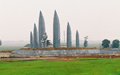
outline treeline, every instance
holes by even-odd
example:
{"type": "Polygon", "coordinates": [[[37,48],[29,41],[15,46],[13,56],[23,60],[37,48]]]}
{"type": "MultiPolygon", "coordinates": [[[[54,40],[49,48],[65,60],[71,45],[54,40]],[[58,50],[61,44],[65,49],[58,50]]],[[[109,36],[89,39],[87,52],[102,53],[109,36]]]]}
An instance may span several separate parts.
{"type": "Polygon", "coordinates": [[[107,48],[111,46],[112,48],[119,48],[119,45],[120,41],[117,39],[113,40],[111,45],[110,44],[110,40],[106,39],[105,38],[102,42],[102,44],[103,48],[107,48]]]}

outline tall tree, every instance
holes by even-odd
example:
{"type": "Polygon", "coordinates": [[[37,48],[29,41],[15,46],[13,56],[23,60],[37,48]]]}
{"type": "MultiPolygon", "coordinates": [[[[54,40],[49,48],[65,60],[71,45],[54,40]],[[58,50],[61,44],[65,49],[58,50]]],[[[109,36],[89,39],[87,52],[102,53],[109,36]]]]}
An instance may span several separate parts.
{"type": "Polygon", "coordinates": [[[86,40],[84,40],[84,47],[87,47],[88,45],[88,41],[86,40]]]}
{"type": "Polygon", "coordinates": [[[84,47],[87,47],[88,45],[88,40],[87,42],[88,36],[87,36],[83,38],[85,39],[84,42],[84,47]]]}
{"type": "Polygon", "coordinates": [[[116,40],[113,40],[112,44],[112,48],[119,48],[119,45],[120,41],[118,39],[114,39],[116,40]]]}
{"type": "Polygon", "coordinates": [[[102,42],[103,49],[104,48],[108,48],[110,43],[111,42],[107,39],[104,39],[102,42]]]}

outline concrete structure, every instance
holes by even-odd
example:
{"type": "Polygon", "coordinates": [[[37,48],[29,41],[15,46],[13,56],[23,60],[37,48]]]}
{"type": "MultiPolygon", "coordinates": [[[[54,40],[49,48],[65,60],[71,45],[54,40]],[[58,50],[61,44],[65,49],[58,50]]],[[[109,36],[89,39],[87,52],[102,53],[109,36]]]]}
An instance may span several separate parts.
{"type": "Polygon", "coordinates": [[[33,48],[38,48],[38,44],[37,37],[37,28],[35,23],[34,26],[34,30],[33,31],[34,35],[34,39],[33,48]]]}
{"type": "Polygon", "coordinates": [[[31,31],[30,34],[30,48],[33,48],[33,36],[31,31]]]}
{"type": "Polygon", "coordinates": [[[120,52],[120,50],[106,50],[92,49],[75,49],[73,50],[15,50],[11,52],[13,53],[23,55],[36,55],[47,56],[52,55],[50,56],[55,56],[59,55],[57,56],[66,55],[71,55],[69,56],[76,55],[81,55],[85,54],[83,55],[96,54],[102,54],[111,53],[111,55],[115,54],[115,52],[120,52]]]}
{"type": "Polygon", "coordinates": [[[71,29],[69,23],[67,25],[67,47],[71,47],[72,46],[71,35],[71,29]]]}
{"type": "Polygon", "coordinates": [[[60,47],[60,25],[58,16],[56,10],[54,13],[53,26],[53,47],[55,48],[56,47],[60,47]]]}
{"type": "Polygon", "coordinates": [[[76,47],[80,47],[79,42],[79,34],[77,29],[76,34],[76,47]]]}
{"type": "Polygon", "coordinates": [[[60,47],[60,25],[58,16],[56,10],[54,13],[53,26],[53,47],[55,48],[56,47],[60,47]]]}
{"type": "Polygon", "coordinates": [[[43,35],[45,32],[45,25],[44,18],[41,11],[40,10],[39,20],[39,24],[38,28],[39,34],[39,48],[43,48],[41,46],[41,41],[43,37],[43,35]]]}
{"type": "Polygon", "coordinates": [[[41,44],[42,48],[47,48],[47,34],[45,33],[44,32],[43,37],[41,41],[41,44]]]}
{"type": "MultiPolygon", "coordinates": [[[[42,48],[41,41],[45,41],[41,39],[43,38],[43,34],[45,33],[45,22],[44,22],[44,18],[41,11],[40,11],[40,15],[39,15],[39,25],[38,25],[38,38],[37,38],[37,27],[36,27],[36,24],[34,24],[34,30],[33,30],[33,38],[32,38],[32,33],[30,33],[30,44],[31,44],[31,48],[42,48]],[[33,47],[32,47],[32,43],[33,43],[33,47]],[[33,40],[33,42],[32,41],[33,40]]],[[[55,48],[55,47],[60,47],[60,24],[59,24],[59,19],[56,11],[54,12],[54,18],[53,18],[53,46],[55,48]]],[[[49,42],[47,44],[49,43],[49,42]]],[[[47,40],[48,41],[48,40],[47,40]]],[[[43,43],[43,42],[42,42],[43,43]]]]}

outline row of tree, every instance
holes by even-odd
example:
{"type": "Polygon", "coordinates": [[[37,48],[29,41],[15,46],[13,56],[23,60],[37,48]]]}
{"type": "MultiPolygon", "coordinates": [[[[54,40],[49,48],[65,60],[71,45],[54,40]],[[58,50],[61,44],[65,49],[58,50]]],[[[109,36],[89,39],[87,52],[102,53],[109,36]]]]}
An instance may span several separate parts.
{"type": "MultiPolygon", "coordinates": [[[[106,39],[105,38],[102,42],[103,49],[104,48],[108,48],[110,45],[110,40],[106,39]]],[[[112,48],[119,48],[119,45],[120,41],[117,39],[116,39],[112,41],[112,46],[111,44],[112,48]]]]}

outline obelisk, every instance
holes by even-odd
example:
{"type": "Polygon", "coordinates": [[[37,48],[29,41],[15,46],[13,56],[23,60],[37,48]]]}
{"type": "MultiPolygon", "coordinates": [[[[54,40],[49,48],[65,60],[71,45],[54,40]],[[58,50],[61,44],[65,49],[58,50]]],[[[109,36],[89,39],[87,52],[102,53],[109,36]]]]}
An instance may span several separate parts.
{"type": "Polygon", "coordinates": [[[34,31],[33,29],[34,37],[34,48],[38,48],[37,35],[37,28],[35,22],[34,25],[34,31]]]}
{"type": "Polygon", "coordinates": [[[45,32],[45,25],[44,18],[41,11],[40,10],[39,19],[39,23],[38,27],[39,35],[39,48],[41,48],[41,41],[43,37],[43,35],[45,32]]]}
{"type": "Polygon", "coordinates": [[[71,33],[71,29],[68,21],[67,28],[67,47],[71,47],[72,46],[71,33]]]}
{"type": "Polygon", "coordinates": [[[33,48],[33,39],[32,32],[30,32],[30,48],[33,48]]]}
{"type": "Polygon", "coordinates": [[[60,47],[60,25],[58,16],[56,11],[54,12],[53,25],[53,47],[55,48],[56,47],[60,47]]]}
{"type": "Polygon", "coordinates": [[[77,29],[76,34],[76,47],[80,47],[79,44],[79,34],[77,29]]]}

